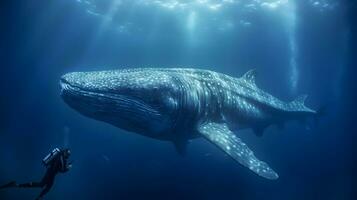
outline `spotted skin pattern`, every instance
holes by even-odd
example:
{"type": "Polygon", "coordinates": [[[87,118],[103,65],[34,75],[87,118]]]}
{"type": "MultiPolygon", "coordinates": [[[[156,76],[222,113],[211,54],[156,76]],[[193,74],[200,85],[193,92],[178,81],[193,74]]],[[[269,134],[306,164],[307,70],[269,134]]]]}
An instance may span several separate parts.
{"type": "Polygon", "coordinates": [[[278,179],[278,174],[271,169],[266,163],[256,158],[252,150],[250,150],[248,146],[239,138],[231,132],[225,124],[210,123],[206,123],[199,127],[199,130],[202,134],[206,138],[217,146],[235,160],[244,166],[248,168],[257,174],[268,179],[278,179]]]}
{"type": "Polygon", "coordinates": [[[284,102],[258,88],[255,83],[256,71],[250,70],[240,78],[236,78],[209,70],[185,68],[136,68],[119,70],[68,73],[61,77],[61,95],[66,103],[71,107],[87,117],[106,122],[125,130],[157,139],[171,141],[175,143],[178,148],[185,148],[187,140],[203,136],[237,161],[263,177],[270,179],[275,179],[279,176],[264,162],[258,160],[253,153],[233,132],[245,128],[252,128],[257,135],[262,135],[263,129],[272,124],[279,124],[289,120],[298,119],[317,114],[314,110],[308,108],[303,104],[307,96],[303,95],[291,102],[284,102]]]}

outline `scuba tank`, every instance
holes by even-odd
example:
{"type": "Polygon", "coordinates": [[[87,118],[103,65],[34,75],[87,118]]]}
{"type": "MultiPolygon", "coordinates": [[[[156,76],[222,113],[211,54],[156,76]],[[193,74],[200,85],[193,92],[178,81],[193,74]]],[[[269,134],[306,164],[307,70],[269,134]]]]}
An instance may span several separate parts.
{"type": "Polygon", "coordinates": [[[51,164],[53,160],[59,156],[61,151],[59,150],[61,149],[56,148],[54,149],[44,158],[43,157],[42,163],[46,166],[50,165],[51,164]]]}

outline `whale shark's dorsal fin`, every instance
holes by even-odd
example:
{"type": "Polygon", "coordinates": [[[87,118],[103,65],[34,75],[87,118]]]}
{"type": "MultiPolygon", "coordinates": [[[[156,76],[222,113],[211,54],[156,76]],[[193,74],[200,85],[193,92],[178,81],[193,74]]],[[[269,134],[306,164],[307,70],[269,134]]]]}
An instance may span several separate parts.
{"type": "Polygon", "coordinates": [[[257,73],[256,69],[252,69],[250,70],[243,75],[242,78],[243,79],[247,82],[255,86],[256,86],[256,80],[255,82],[257,73]]]}
{"type": "Polygon", "coordinates": [[[304,105],[305,101],[308,96],[309,95],[303,94],[305,95],[301,95],[297,97],[293,102],[292,100],[292,103],[302,105],[304,105]]]}
{"type": "Polygon", "coordinates": [[[211,122],[209,123],[204,123],[198,127],[198,132],[208,140],[217,146],[235,160],[244,166],[247,167],[258,175],[268,179],[278,179],[278,174],[271,169],[265,162],[261,161],[255,157],[254,153],[250,150],[248,146],[230,130],[226,124],[222,123],[220,124],[211,122]]]}

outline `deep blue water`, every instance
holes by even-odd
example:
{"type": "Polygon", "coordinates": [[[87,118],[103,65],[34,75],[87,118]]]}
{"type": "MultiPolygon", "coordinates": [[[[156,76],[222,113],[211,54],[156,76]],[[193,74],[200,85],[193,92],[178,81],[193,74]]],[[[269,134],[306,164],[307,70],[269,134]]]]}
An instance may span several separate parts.
{"type": "MultiPolygon", "coordinates": [[[[356,160],[353,145],[356,138],[354,128],[354,109],[356,85],[354,81],[356,44],[354,13],[356,3],[333,0],[308,0],[272,1],[264,0],[242,1],[140,1],[84,0],[25,1],[2,3],[0,54],[1,58],[0,139],[0,184],[13,180],[20,182],[39,180],[45,172],[40,160],[54,147],[68,147],[72,149],[74,164],[72,171],[57,177],[55,185],[46,198],[55,200],[68,199],[294,199],[356,199],[356,183],[355,178],[356,160]],[[193,67],[212,70],[237,77],[254,67],[258,72],[257,85],[282,100],[290,101],[301,94],[309,94],[306,105],[315,109],[327,105],[327,115],[322,118],[317,126],[289,122],[283,130],[273,127],[268,128],[262,138],[256,137],[250,129],[237,133],[255,152],[258,157],[268,162],[281,176],[277,181],[264,180],[227,157],[219,150],[203,139],[195,139],[189,145],[186,157],[179,156],[171,143],[159,141],[123,131],[107,124],[84,117],[67,106],[60,97],[59,78],[65,73],[75,71],[118,69],[131,67],[193,67]]],[[[34,199],[41,190],[35,189],[9,189],[0,191],[0,199],[34,199]]]]}

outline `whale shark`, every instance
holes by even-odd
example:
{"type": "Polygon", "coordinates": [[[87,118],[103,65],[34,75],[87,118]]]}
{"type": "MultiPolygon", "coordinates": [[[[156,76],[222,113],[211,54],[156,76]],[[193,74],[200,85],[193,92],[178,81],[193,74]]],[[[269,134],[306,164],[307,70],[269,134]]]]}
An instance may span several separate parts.
{"type": "Polygon", "coordinates": [[[250,70],[241,77],[237,78],[209,70],[186,68],[133,68],[117,70],[82,72],[73,72],[63,75],[60,80],[61,90],[61,95],[66,104],[83,115],[93,119],[105,122],[127,131],[143,135],[155,139],[169,141],[173,143],[180,154],[185,154],[188,141],[192,139],[201,137],[206,139],[232,158],[258,175],[271,180],[278,179],[278,174],[265,162],[258,159],[253,152],[237,135],[240,130],[250,128],[258,136],[262,136],[264,129],[271,125],[280,125],[289,120],[302,120],[310,116],[317,116],[317,112],[305,106],[304,102],[307,96],[303,95],[290,102],[284,102],[259,88],[256,84],[256,70],[250,70]]]}

